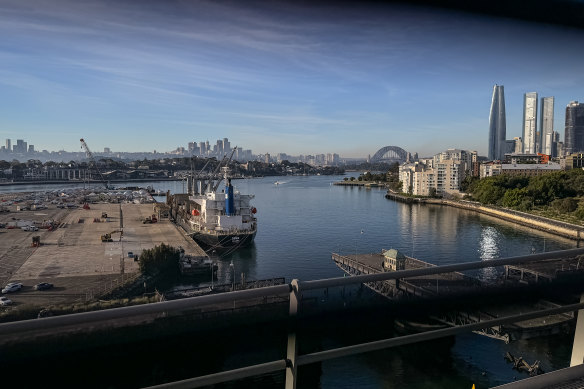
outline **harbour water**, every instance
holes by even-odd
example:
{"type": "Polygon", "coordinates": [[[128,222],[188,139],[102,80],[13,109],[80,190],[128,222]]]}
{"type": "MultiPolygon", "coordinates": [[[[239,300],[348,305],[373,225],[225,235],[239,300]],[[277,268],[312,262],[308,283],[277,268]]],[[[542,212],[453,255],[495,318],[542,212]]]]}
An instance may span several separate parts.
{"type": "MultiPolygon", "coordinates": [[[[243,272],[248,280],[281,276],[303,280],[343,276],[331,259],[331,252],[352,253],[376,252],[383,249],[396,248],[411,256],[440,265],[470,261],[478,261],[576,247],[573,241],[471,212],[447,207],[402,204],[385,199],[383,190],[331,185],[344,177],[316,176],[293,176],[234,181],[236,190],[255,194],[254,204],[258,210],[258,233],[253,246],[227,255],[218,260],[220,281],[230,282],[229,263],[233,261],[236,278],[243,272]]],[[[450,349],[436,354],[440,361],[421,358],[424,366],[420,366],[420,354],[428,354],[425,346],[413,347],[413,356],[390,350],[324,362],[320,379],[320,388],[470,388],[474,382],[479,388],[509,382],[522,376],[502,358],[507,351],[531,361],[540,360],[546,371],[568,366],[571,349],[570,336],[564,336],[520,341],[509,344],[472,334],[456,337],[450,349]]],[[[494,269],[484,269],[478,276],[484,279],[496,277],[494,269]]],[[[160,189],[181,190],[180,183],[174,183],[174,188],[163,182],[160,189]]]]}
{"type": "MultiPolygon", "coordinates": [[[[472,212],[447,207],[403,204],[384,199],[384,190],[336,186],[331,184],[344,178],[340,176],[295,176],[291,177],[271,177],[234,181],[235,190],[256,195],[252,203],[258,210],[258,232],[253,246],[235,252],[215,255],[219,268],[218,282],[230,282],[233,273],[238,278],[242,272],[248,280],[280,277],[305,280],[343,276],[331,259],[331,252],[350,253],[378,252],[383,249],[396,248],[411,256],[439,265],[470,261],[479,261],[575,247],[576,242],[472,212]]],[[[329,361],[322,364],[318,379],[318,388],[470,388],[474,382],[479,388],[496,385],[524,377],[504,361],[506,351],[532,362],[539,359],[545,372],[568,366],[572,339],[565,335],[514,342],[510,344],[472,334],[457,336],[446,348],[441,344],[440,350],[422,345],[411,347],[409,352],[388,350],[329,361]]],[[[185,191],[183,182],[141,182],[140,186],[152,185],[154,189],[179,193],[185,191]]],[[[485,269],[477,275],[485,280],[497,276],[493,270],[485,269]]],[[[175,287],[205,286],[206,280],[195,284],[185,281],[175,287]]],[[[336,341],[332,338],[323,341],[325,346],[334,346],[336,341]]],[[[24,187],[12,187],[19,191],[31,190],[24,187]]]]}

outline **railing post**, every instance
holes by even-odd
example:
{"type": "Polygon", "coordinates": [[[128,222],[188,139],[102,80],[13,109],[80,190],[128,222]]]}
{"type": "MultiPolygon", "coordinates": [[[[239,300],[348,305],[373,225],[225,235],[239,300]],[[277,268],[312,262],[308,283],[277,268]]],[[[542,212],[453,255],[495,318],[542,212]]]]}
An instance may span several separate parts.
{"type": "MultiPolygon", "coordinates": [[[[570,366],[572,367],[578,365],[584,364],[584,308],[578,311],[575,333],[572,352],[570,366]]],[[[581,296],[580,303],[584,302],[584,293],[581,296]]]]}
{"type": "Polygon", "coordinates": [[[288,331],[287,353],[286,362],[286,378],[285,389],[296,389],[297,366],[296,361],[298,348],[296,336],[296,317],[298,312],[301,296],[299,292],[299,281],[295,279],[290,282],[290,306],[289,311],[290,327],[288,331]]]}

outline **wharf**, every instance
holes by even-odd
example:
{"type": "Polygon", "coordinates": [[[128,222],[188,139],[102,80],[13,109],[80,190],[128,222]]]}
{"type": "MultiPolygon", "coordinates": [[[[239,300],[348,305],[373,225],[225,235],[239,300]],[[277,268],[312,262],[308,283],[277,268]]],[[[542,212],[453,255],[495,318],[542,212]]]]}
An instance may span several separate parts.
{"type": "Polygon", "coordinates": [[[385,184],[383,183],[371,181],[340,181],[338,182],[334,182],[333,185],[342,186],[360,186],[369,188],[374,187],[385,187],[385,184]]]}
{"type": "Polygon", "coordinates": [[[517,280],[522,283],[533,283],[550,282],[557,279],[565,277],[571,277],[584,274],[584,259],[578,257],[576,258],[570,258],[555,260],[544,261],[536,263],[525,264],[513,266],[509,265],[505,266],[505,280],[517,280]]]}
{"type": "MultiPolygon", "coordinates": [[[[442,297],[455,299],[459,297],[478,296],[488,290],[494,291],[500,286],[511,283],[521,284],[550,281],[557,277],[577,274],[581,275],[581,268],[579,258],[545,261],[541,263],[518,266],[506,266],[504,283],[489,284],[461,273],[455,272],[393,280],[371,282],[364,285],[386,298],[393,300],[400,300],[414,297],[429,298],[442,297]]],[[[523,311],[532,311],[556,307],[560,305],[544,300],[534,302],[490,305],[479,308],[461,308],[428,316],[429,320],[450,326],[465,325],[507,316],[523,311]]],[[[553,334],[570,330],[574,320],[574,314],[561,314],[512,324],[483,329],[475,333],[507,342],[514,340],[553,334]]],[[[349,275],[375,274],[387,271],[383,267],[384,257],[382,253],[343,255],[332,253],[332,258],[336,265],[349,275]]],[[[405,270],[410,270],[436,266],[423,261],[405,256],[405,270]]]]}
{"type": "Polygon", "coordinates": [[[0,214],[0,222],[7,223],[14,217],[39,223],[45,220],[55,220],[56,228],[51,231],[42,228],[35,232],[29,232],[18,229],[0,229],[0,282],[2,286],[9,282],[23,282],[22,290],[9,296],[16,306],[23,304],[48,305],[81,301],[97,297],[140,275],[138,263],[129,253],[139,256],[143,250],[152,248],[163,243],[175,247],[183,247],[185,253],[194,256],[207,256],[202,248],[171,221],[163,218],[153,224],[144,224],[143,219],[155,213],[156,204],[114,203],[89,204],[90,208],[61,209],[52,204],[42,211],[23,211],[0,214]],[[47,291],[35,291],[32,286],[41,282],[54,283],[54,288],[47,291]],[[32,236],[40,236],[41,247],[31,247],[32,236]],[[101,242],[101,235],[110,233],[114,242],[101,242]],[[108,218],[102,218],[102,213],[107,213],[108,218]],[[123,237],[119,232],[123,226],[123,237]]]}
{"type": "MultiPolygon", "coordinates": [[[[473,290],[478,291],[481,285],[477,280],[457,272],[427,276],[413,277],[406,279],[382,281],[368,284],[369,287],[386,297],[393,298],[397,298],[411,296],[418,296],[429,297],[441,295],[453,295],[461,293],[467,293],[473,290]]],[[[384,257],[382,253],[359,254],[341,255],[333,252],[332,257],[336,264],[349,275],[370,274],[384,272],[383,265],[384,257]]],[[[405,266],[405,270],[410,270],[436,266],[418,259],[406,256],[405,266]]]]}

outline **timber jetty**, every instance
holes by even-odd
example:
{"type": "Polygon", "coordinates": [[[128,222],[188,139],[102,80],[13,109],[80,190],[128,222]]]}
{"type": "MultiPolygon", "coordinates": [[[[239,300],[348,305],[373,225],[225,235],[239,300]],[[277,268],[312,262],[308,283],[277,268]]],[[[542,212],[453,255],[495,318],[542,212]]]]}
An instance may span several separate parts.
{"type": "MultiPolygon", "coordinates": [[[[548,260],[532,264],[505,266],[505,270],[497,280],[489,282],[457,272],[435,274],[371,282],[363,284],[380,295],[393,301],[420,299],[435,300],[446,305],[459,306],[452,310],[429,314],[428,321],[453,327],[490,320],[517,312],[559,307],[559,304],[546,300],[517,301],[515,297],[531,285],[534,291],[550,285],[554,282],[576,282],[584,276],[584,261],[577,257],[548,260]],[[483,299],[487,302],[483,307],[474,303],[489,295],[502,297],[502,300],[490,298],[483,299]],[[469,300],[472,304],[464,305],[469,300]]],[[[336,265],[348,275],[353,276],[403,270],[411,270],[435,267],[435,265],[402,254],[395,250],[389,250],[378,253],[342,255],[337,253],[332,253],[332,258],[336,265]]],[[[479,334],[508,342],[512,340],[524,339],[570,331],[574,324],[574,314],[551,315],[543,319],[529,320],[512,324],[488,328],[475,332],[479,334]]]]}

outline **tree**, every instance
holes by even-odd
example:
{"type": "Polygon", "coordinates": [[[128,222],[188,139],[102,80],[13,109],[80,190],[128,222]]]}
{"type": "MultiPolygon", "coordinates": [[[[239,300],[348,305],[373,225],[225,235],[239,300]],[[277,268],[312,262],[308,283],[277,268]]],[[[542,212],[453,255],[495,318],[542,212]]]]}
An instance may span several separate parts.
{"type": "Polygon", "coordinates": [[[526,188],[518,189],[517,187],[513,189],[507,190],[504,194],[502,201],[502,205],[506,207],[515,208],[520,207],[525,198],[527,198],[528,192],[526,188]]]}
{"type": "Polygon", "coordinates": [[[139,268],[142,274],[146,274],[153,275],[164,272],[169,270],[178,268],[178,261],[180,257],[180,251],[177,249],[163,243],[162,244],[151,249],[144,250],[139,257],[139,268]]]}

